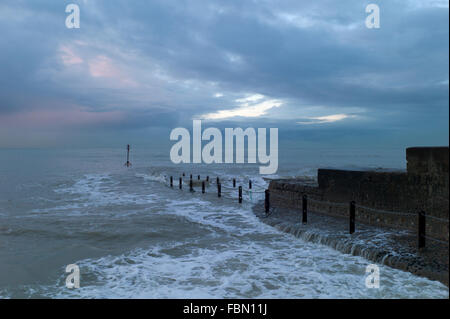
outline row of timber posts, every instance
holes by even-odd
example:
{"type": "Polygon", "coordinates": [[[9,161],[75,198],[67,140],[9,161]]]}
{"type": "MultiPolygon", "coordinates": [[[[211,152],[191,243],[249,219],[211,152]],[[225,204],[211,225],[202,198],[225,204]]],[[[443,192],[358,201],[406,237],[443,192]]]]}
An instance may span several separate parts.
{"type": "MultiPolygon", "coordinates": [[[[222,193],[222,189],[219,177],[218,176],[216,180],[217,188],[217,193],[219,198],[221,197],[222,193]]],[[[238,186],[238,202],[242,204],[243,198],[243,191],[242,186],[238,186]]],[[[209,182],[209,176],[206,176],[206,181],[202,181],[202,193],[205,194],[206,192],[206,182],[209,182]]],[[[190,174],[189,187],[191,192],[194,192],[192,174],[190,174]]],[[[181,176],[179,179],[179,189],[181,190],[182,188],[183,180],[181,176]]],[[[170,176],[170,187],[173,188],[173,176],[170,176]]],[[[252,187],[252,182],[253,181],[249,180],[249,188],[251,191],[252,187]]],[[[233,179],[233,188],[237,187],[236,186],[236,179],[233,179]]],[[[201,179],[201,175],[197,175],[197,180],[201,179]]],[[[183,173],[183,176],[185,176],[185,173],[183,173]]]]}
{"type": "MultiPolygon", "coordinates": [[[[418,248],[425,248],[426,232],[426,213],[423,211],[419,211],[418,216],[418,248]]],[[[356,205],[355,201],[351,201],[349,208],[349,233],[352,234],[355,232],[355,221],[356,205]]],[[[302,199],[302,223],[307,225],[308,203],[308,198],[306,194],[303,194],[302,199]]],[[[264,206],[266,216],[270,215],[269,214],[270,208],[270,194],[269,190],[265,190],[265,197],[264,206]]],[[[218,176],[216,179],[217,192],[219,199],[222,195],[222,191],[221,182],[218,176]]],[[[243,191],[242,186],[238,186],[238,202],[242,203],[243,199],[242,192],[243,191]]],[[[202,181],[202,193],[204,194],[206,191],[206,182],[209,182],[209,176],[207,176],[206,181],[202,181]]],[[[192,174],[190,174],[190,180],[189,185],[191,193],[194,191],[193,186],[192,174]]],[[[181,176],[179,179],[179,188],[181,191],[183,181],[181,176]]],[[[173,188],[173,176],[170,176],[170,187],[173,188]]],[[[252,188],[252,182],[250,179],[248,186],[250,191],[252,188]]],[[[233,188],[237,187],[236,186],[236,180],[237,179],[233,178],[233,188]]],[[[198,175],[196,179],[200,180],[200,175],[198,175]]],[[[185,173],[182,174],[185,176],[185,173]]]]}
{"type": "MultiPolygon", "coordinates": [[[[307,224],[308,204],[308,198],[306,194],[303,194],[302,199],[302,222],[303,224],[307,224]]],[[[353,200],[350,204],[350,234],[354,233],[355,229],[355,203],[353,200]]],[[[265,194],[265,206],[264,204],[266,216],[269,214],[270,208],[270,191],[266,189],[265,194]]]]}
{"type": "MultiPolygon", "coordinates": [[[[418,216],[418,248],[424,248],[426,239],[426,213],[423,211],[419,211],[418,216]]],[[[355,225],[356,205],[355,201],[351,201],[349,208],[349,233],[352,234],[355,232],[355,225]]],[[[302,199],[302,223],[305,224],[307,223],[308,206],[308,198],[306,194],[303,194],[302,199]]],[[[269,214],[271,204],[270,201],[270,191],[265,189],[265,204],[264,202],[265,212],[266,216],[270,215],[269,214]]],[[[251,188],[251,182],[248,187],[251,188]]]]}

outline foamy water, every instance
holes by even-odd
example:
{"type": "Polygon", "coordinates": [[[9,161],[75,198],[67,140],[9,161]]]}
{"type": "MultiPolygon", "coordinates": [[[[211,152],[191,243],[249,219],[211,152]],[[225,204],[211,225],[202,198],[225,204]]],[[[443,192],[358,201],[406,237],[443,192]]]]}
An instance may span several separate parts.
{"type": "MultiPolygon", "coordinates": [[[[80,298],[448,298],[448,288],[440,283],[380,265],[380,289],[370,289],[365,286],[366,268],[371,262],[359,257],[343,254],[323,245],[311,243],[282,232],[259,221],[251,211],[251,205],[261,197],[259,193],[245,194],[243,205],[237,203],[237,188],[233,190],[231,179],[236,176],[239,185],[247,189],[248,179],[252,180],[254,190],[262,190],[268,185],[254,167],[206,167],[190,172],[188,167],[139,164],[129,170],[114,164],[115,155],[100,154],[97,166],[86,169],[73,162],[74,170],[52,172],[43,170],[43,175],[19,180],[0,202],[0,296],[7,298],[23,297],[80,298]],[[220,175],[223,185],[223,198],[217,198],[215,185],[211,183],[205,195],[197,188],[195,193],[189,193],[187,182],[191,172],[195,180],[198,174],[209,175],[211,180],[220,175]],[[80,289],[65,288],[65,266],[74,263],[81,267],[80,289]],[[183,190],[178,190],[178,178],[184,170],[186,174],[183,190]],[[174,175],[174,189],[168,188],[168,177],[174,175]]],[[[291,175],[314,176],[315,166],[293,167],[291,175]]],[[[279,175],[289,174],[288,168],[279,175]]]]}

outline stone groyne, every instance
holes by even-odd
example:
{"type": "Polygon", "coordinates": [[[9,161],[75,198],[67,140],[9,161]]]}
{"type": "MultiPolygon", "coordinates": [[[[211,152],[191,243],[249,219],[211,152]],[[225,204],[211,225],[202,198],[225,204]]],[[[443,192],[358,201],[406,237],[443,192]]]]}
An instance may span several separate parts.
{"type": "Polygon", "coordinates": [[[282,179],[272,180],[269,185],[270,213],[267,217],[263,213],[265,208],[255,205],[255,212],[266,223],[307,240],[328,245],[342,252],[362,256],[370,260],[443,282],[448,286],[449,192],[448,147],[415,147],[406,149],[407,171],[357,171],[326,169],[319,169],[316,183],[300,179],[282,179]],[[418,249],[418,214],[422,211],[426,214],[425,233],[426,247],[418,249]],[[348,230],[350,201],[355,201],[356,233],[349,235],[348,230]],[[302,225],[300,221],[304,195],[307,195],[308,217],[308,225],[302,225]]]}
{"type": "Polygon", "coordinates": [[[326,169],[318,169],[317,184],[306,183],[302,180],[292,179],[272,180],[269,185],[272,206],[298,209],[302,208],[302,197],[305,193],[309,197],[308,206],[312,211],[316,211],[333,216],[348,218],[348,202],[353,201],[357,203],[356,216],[357,222],[377,226],[386,226],[414,231],[418,229],[417,218],[419,211],[423,211],[427,214],[426,227],[427,236],[448,242],[449,238],[449,174],[448,147],[436,147],[432,148],[408,148],[406,152],[407,156],[407,172],[354,171],[326,169]]]}

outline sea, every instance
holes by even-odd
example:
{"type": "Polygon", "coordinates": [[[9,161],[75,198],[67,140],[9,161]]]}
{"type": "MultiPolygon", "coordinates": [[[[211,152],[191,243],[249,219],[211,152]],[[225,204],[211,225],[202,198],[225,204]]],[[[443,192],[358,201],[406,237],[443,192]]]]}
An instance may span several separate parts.
{"type": "Polygon", "coordinates": [[[125,146],[120,145],[115,148],[59,149],[0,149],[0,298],[390,298],[449,298],[449,290],[444,284],[379,264],[380,286],[376,288],[366,287],[367,267],[371,262],[361,257],[341,253],[326,246],[306,241],[262,223],[251,209],[262,198],[271,178],[301,177],[315,181],[318,168],[373,169],[404,170],[406,166],[404,149],[284,149],[279,159],[279,168],[276,175],[259,175],[259,164],[172,164],[168,151],[147,147],[131,147],[131,167],[125,167],[126,155],[125,146]],[[79,270],[79,288],[66,287],[67,265],[76,265],[79,270]],[[192,173],[194,181],[209,179],[204,195],[198,182],[194,182],[194,192],[189,191],[189,180],[192,173]],[[222,197],[218,197],[215,182],[218,176],[222,185],[222,197]],[[238,186],[243,186],[243,203],[238,202],[238,186]],[[180,191],[178,182],[181,176],[184,180],[180,191]],[[251,194],[248,186],[249,180],[253,182],[251,194]],[[174,181],[171,189],[169,182],[171,175],[174,181]],[[233,177],[237,185],[233,188],[233,177]]]}

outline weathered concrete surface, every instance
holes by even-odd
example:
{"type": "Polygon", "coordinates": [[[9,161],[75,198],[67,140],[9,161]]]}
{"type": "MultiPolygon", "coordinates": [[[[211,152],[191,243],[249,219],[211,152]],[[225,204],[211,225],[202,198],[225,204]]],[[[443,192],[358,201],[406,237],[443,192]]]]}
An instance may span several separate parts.
{"type": "Polygon", "coordinates": [[[406,150],[407,168],[408,173],[412,174],[423,175],[433,175],[438,178],[445,175],[448,177],[449,171],[449,147],[411,147],[406,150]]]}

